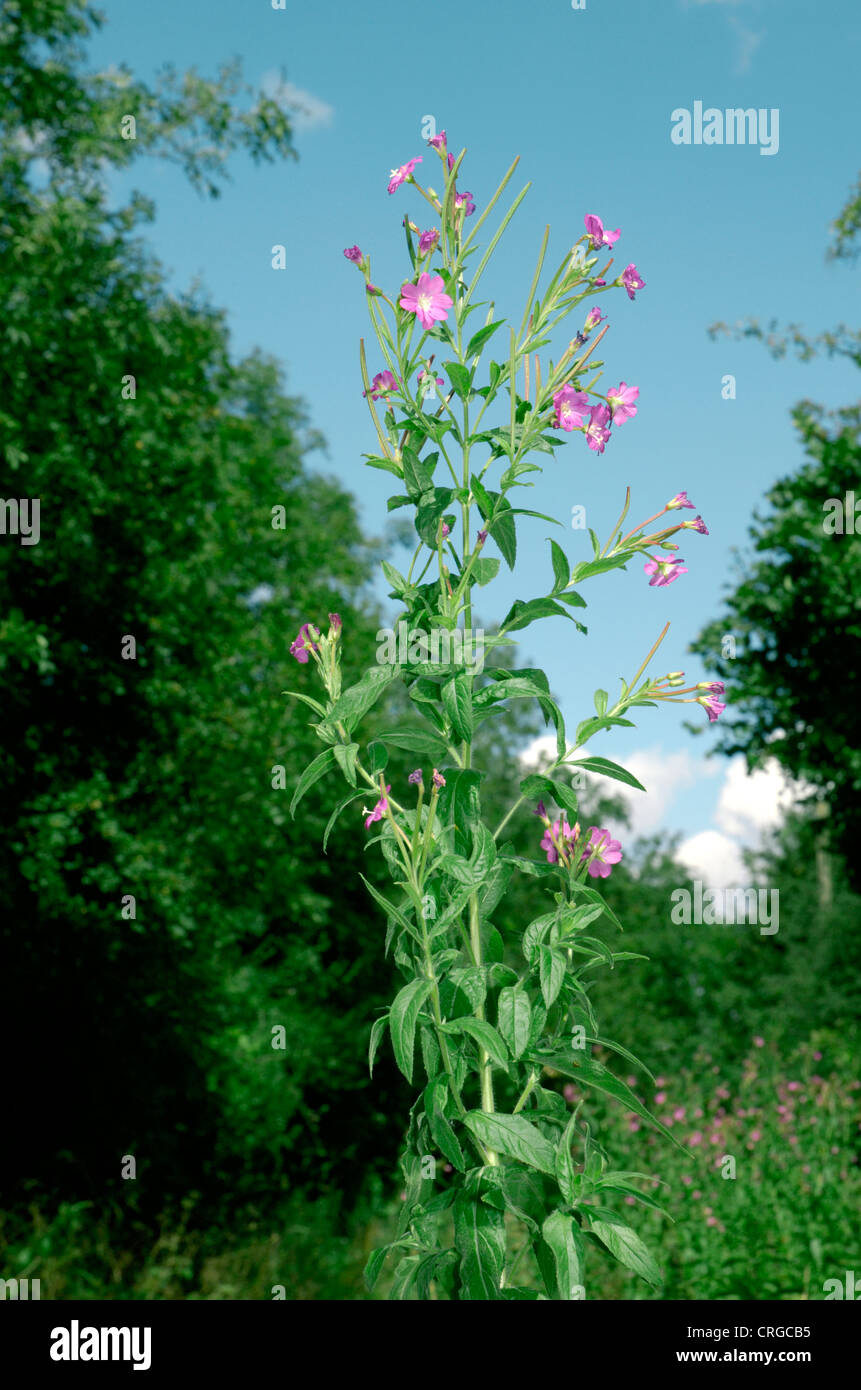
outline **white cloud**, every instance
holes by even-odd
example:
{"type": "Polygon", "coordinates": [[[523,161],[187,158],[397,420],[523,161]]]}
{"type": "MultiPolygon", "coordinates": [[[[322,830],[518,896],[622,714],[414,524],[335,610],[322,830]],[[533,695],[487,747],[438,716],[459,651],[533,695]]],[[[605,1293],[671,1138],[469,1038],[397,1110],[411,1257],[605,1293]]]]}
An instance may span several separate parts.
{"type": "Polygon", "coordinates": [[[799,796],[806,792],[803,784],[793,782],[785,776],[776,760],[770,759],[763,768],[748,774],[743,758],[733,758],[728,767],[715,814],[715,820],[719,828],[728,835],[739,837],[750,843],[758,843],[763,833],[777,826],[799,796]]]}
{"type": "Polygon", "coordinates": [[[765,31],[757,33],[750,29],[734,16],[729,17],[736,35],[737,45],[735,67],[735,73],[739,75],[747,73],[750,69],[753,57],[755,53],[765,36],[765,31]]]}
{"type": "Polygon", "coordinates": [[[716,830],[704,830],[682,842],[677,851],[677,857],[683,863],[694,880],[699,879],[712,888],[724,888],[739,885],[744,875],[744,869],[740,848],[737,842],[716,830]]]}
{"type": "Polygon", "coordinates": [[[264,74],[261,85],[266,96],[275,101],[290,114],[296,131],[306,131],[331,125],[334,115],[334,108],[320,98],[288,81],[284,80],[281,74],[273,69],[264,74]]]}

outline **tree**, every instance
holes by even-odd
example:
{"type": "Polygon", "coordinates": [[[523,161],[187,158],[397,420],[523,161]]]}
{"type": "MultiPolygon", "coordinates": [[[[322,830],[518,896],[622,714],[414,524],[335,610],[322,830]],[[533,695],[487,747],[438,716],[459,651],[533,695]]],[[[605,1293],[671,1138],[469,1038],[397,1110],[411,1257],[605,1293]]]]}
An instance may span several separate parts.
{"type": "MultiPolygon", "coordinates": [[[[727,683],[729,708],[721,723],[718,749],[727,754],[743,753],[751,769],[774,757],[789,774],[810,786],[810,796],[830,809],[829,844],[847,858],[855,888],[861,887],[861,866],[855,853],[861,828],[861,567],[858,562],[854,503],[861,498],[861,405],[830,412],[805,400],[794,409],[793,418],[807,461],[798,472],[780,480],[768,492],[769,514],[755,516],[750,535],[757,559],[737,564],[738,584],[726,600],[726,615],[705,628],[693,646],[727,683]],[[735,658],[724,655],[723,636],[732,633],[736,640],[735,658]]],[[[716,324],[711,332],[727,331],[764,340],[775,355],[782,355],[791,341],[804,361],[819,351],[842,355],[861,367],[861,337],[843,327],[812,340],[796,325],[766,334],[755,322],[730,330],[716,324]]],[[[861,222],[861,195],[856,190],[834,224],[833,258],[852,259],[861,222]]]]}

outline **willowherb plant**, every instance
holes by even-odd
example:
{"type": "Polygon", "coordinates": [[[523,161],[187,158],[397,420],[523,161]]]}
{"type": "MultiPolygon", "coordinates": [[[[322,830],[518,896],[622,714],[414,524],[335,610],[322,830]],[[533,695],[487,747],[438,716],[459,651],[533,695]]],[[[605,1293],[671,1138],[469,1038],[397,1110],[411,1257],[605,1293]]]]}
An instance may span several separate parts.
{"type": "Polygon", "coordinates": [[[584,1297],[583,1258],[586,1242],[598,1243],[653,1284],[661,1273],[639,1237],[606,1203],[623,1194],[656,1206],[636,1185],[641,1174],[611,1170],[585,1119],[541,1079],[551,1073],[605,1093],[674,1138],[591,1052],[599,1044],[647,1071],[625,1048],[601,1036],[589,996],[590,971],[626,958],[587,931],[603,915],[620,926],[595,885],[623,855],[605,827],[580,828],[576,795],[563,775],[574,767],[640,786],[630,773],[604,757],[575,755],[600,730],[632,725],[628,711],[658,701],[699,701],[713,721],[723,709],[719,682],[684,687],[681,671],[654,680],[644,673],[667,628],[612,706],[605,690],[595,691],[595,709],[570,740],[543,671],[488,664],[496,648],[515,645],[511,634],[546,616],[561,615],[585,632],[575,613],[586,604],[575,587],[644,554],[651,585],[666,586],[685,571],[671,537],[684,528],[707,532],[701,519],[678,522],[671,515],[693,506],[682,491],[640,526],[622,534],[631,492],[604,546],[590,530],[593,555],[573,565],[552,539],[550,592],[515,602],[493,634],[473,633],[473,589],[491,584],[501,565],[488,543],[515,569],[517,519],[542,515],[513,505],[510,497],[570,433],[581,432],[590,450],[602,454],[613,432],[637,414],[638,387],[597,391],[601,362],[586,367],[608,325],[589,343],[603,316],[593,297],[618,286],[632,299],[645,284],[632,263],[610,282],[600,253],[620,236],[589,214],[586,231],[539,293],[549,229],[545,234],[519,326],[508,330],[507,358],[479,378],[481,360],[504,321],[476,298],[484,272],[528,185],[515,199],[476,265],[478,234],[511,179],[516,159],[468,235],[473,197],[455,184],[465,151],[455,160],[442,133],[429,141],[442,163],[442,192],[416,182],[417,157],[391,173],[389,194],[406,184],[430,204],[436,224],[425,230],[403,219],[412,274],[392,298],[371,282],[370,259],[355,245],[343,253],[361,272],[382,363],[371,381],[362,344],[360,368],[380,450],[366,461],[393,474],[401,486],[388,508],[412,507],[418,542],[407,574],[382,564],[407,635],[347,690],[340,690],[341,619],[331,614],[328,633],[305,622],[290,650],[299,663],[315,661],[327,699],[299,696],[317,715],[316,732],[326,746],[299,778],[291,810],[317,779],[338,768],[351,788],[331,814],[323,845],[344,809],[375,791],[375,805],[363,808],[366,831],[374,828],[394,885],[388,898],[364,880],[387,920],[386,942],[407,981],[370,1031],[370,1067],[387,1028],[398,1067],[412,1084],[417,1039],[426,1079],[412,1109],[402,1162],[405,1189],[396,1240],[370,1257],[365,1280],[372,1289],[388,1251],[398,1252],[392,1298],[565,1299],[584,1297]],[[522,779],[517,800],[494,830],[482,819],[481,770],[472,756],[475,730],[510,700],[534,699],[557,736],[557,758],[547,772],[522,779]],[[492,915],[516,872],[545,880],[548,909],[523,928],[515,968],[508,964],[492,915]],[[417,728],[392,728],[361,749],[355,729],[394,680],[403,681],[417,716],[417,728]],[[503,836],[512,815],[524,802],[538,803],[544,859],[519,856],[503,836]],[[539,360],[557,324],[584,305],[584,322],[556,364],[539,360]],[[409,751],[420,764],[394,796],[384,772],[391,748],[409,751]],[[514,1267],[526,1253],[525,1273],[517,1284],[514,1267]],[[449,382],[435,372],[435,347],[449,382]]]}

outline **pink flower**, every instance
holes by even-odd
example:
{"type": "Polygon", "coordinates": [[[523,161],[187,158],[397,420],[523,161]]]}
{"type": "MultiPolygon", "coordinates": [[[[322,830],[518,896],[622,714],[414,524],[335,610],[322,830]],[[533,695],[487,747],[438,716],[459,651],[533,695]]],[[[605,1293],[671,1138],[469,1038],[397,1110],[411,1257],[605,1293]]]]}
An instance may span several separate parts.
{"type": "Polygon", "coordinates": [[[630,300],[635,300],[635,290],[645,287],[645,283],[639,275],[633,262],[623,272],[620,280],[626,289],[630,300]]]}
{"type": "Polygon", "coordinates": [[[667,1097],[666,1092],[662,1091],[658,1091],[654,1098],[655,1104],[660,1105],[666,1103],[667,1097]]]}
{"type": "Polygon", "coordinates": [[[422,784],[422,772],[420,768],[410,773],[408,777],[408,783],[420,785],[422,784]]]}
{"type": "Polygon", "coordinates": [[[637,414],[637,407],[633,403],[639,397],[639,387],[629,387],[623,380],[616,389],[607,392],[607,399],[612,411],[612,421],[614,426],[619,426],[637,414]]]}
{"type": "Polygon", "coordinates": [[[446,153],[446,131],[444,130],[438,134],[429,138],[427,143],[439,152],[446,153]]]}
{"type": "Polygon", "coordinates": [[[583,412],[590,408],[588,396],[583,392],[577,392],[571,385],[566,385],[556,392],[553,398],[554,411],[553,426],[569,432],[583,427],[583,412]]]}
{"type": "Polygon", "coordinates": [[[719,701],[712,695],[707,697],[698,697],[697,702],[701,704],[706,710],[708,716],[709,722],[716,722],[720,715],[726,709],[726,704],[719,701]]]}
{"type": "Polygon", "coordinates": [[[684,1120],[686,1112],[683,1107],[677,1107],[673,1113],[673,1118],[678,1121],[684,1120]]]}
{"type": "MultiPolygon", "coordinates": [[[[752,1040],[755,1046],[760,1048],[765,1045],[765,1039],[760,1036],[754,1036],[752,1040]]],[[[720,689],[717,693],[723,693],[723,685],[719,683],[713,683],[716,685],[720,685],[720,689]]]]}
{"type": "Polygon", "coordinates": [[[701,516],[697,515],[693,521],[686,521],[682,523],[682,528],[694,530],[701,534],[709,535],[709,531],[701,516]]]}
{"type": "Polygon", "coordinates": [[[366,282],[365,288],[367,293],[373,296],[380,296],[384,293],[380,288],[374,285],[370,282],[366,282]]]}
{"type": "Polygon", "coordinates": [[[670,558],[652,559],[644,566],[644,571],[647,575],[651,575],[650,586],[663,587],[671,583],[683,573],[689,571],[683,564],[681,557],[677,558],[670,558]]]}
{"type": "Polygon", "coordinates": [[[690,1135],[687,1142],[691,1146],[699,1146],[702,1142],[703,1135],[698,1131],[690,1135]]]}
{"type": "Polygon", "coordinates": [[[487,538],[488,532],[485,530],[480,530],[477,534],[477,544],[483,546],[487,538]]]}
{"type": "Polygon", "coordinates": [[[683,1174],[681,1177],[681,1182],[686,1186],[690,1186],[693,1180],[689,1174],[683,1174]]]}
{"type": "Polygon", "coordinates": [[[568,1103],[574,1103],[577,1099],[577,1092],[575,1086],[569,1083],[563,1087],[563,1096],[568,1103]]]}
{"type": "Polygon", "coordinates": [[[406,163],[398,168],[392,170],[389,181],[387,190],[389,194],[393,194],[403,183],[412,178],[414,168],[420,162],[422,162],[423,157],[419,156],[410,160],[406,163]]]}
{"type": "Polygon", "coordinates": [[[717,1218],[713,1215],[708,1215],[706,1219],[706,1224],[710,1227],[716,1227],[719,1223],[717,1218]]]}
{"type": "Polygon", "coordinates": [[[749,1141],[754,1144],[760,1141],[762,1137],[761,1131],[755,1128],[750,1134],[749,1141]]]}
{"type": "Polygon", "coordinates": [[[435,246],[439,238],[439,229],[433,228],[422,232],[419,238],[418,248],[420,256],[425,256],[431,252],[435,246]]]}
{"type": "Polygon", "coordinates": [[[585,330],[590,331],[602,321],[603,317],[601,309],[595,305],[589,312],[585,321],[585,330]]]}
{"type": "Polygon", "coordinates": [[[694,509],[694,505],[688,498],[687,491],[682,491],[674,496],[666,505],[665,510],[670,510],[682,508],[694,509]]]}
{"type": "Polygon", "coordinates": [[[800,1083],[796,1081],[790,1081],[787,1086],[788,1091],[796,1091],[801,1089],[800,1083]]]}
{"type": "Polygon", "coordinates": [[[610,420],[610,411],[605,405],[591,407],[589,424],[585,428],[585,433],[588,445],[594,452],[603,453],[606,444],[610,437],[610,431],[607,427],[610,420]]]}
{"type": "Polygon", "coordinates": [[[365,828],[369,829],[372,824],[381,820],[384,813],[388,808],[387,793],[392,789],[390,784],[385,787],[385,794],[382,795],[370,814],[367,815],[365,822],[365,828]]]}
{"type": "Polygon", "coordinates": [[[427,330],[432,329],[436,322],[445,320],[453,303],[452,297],[445,293],[442,276],[432,276],[424,271],[419,277],[417,284],[406,283],[402,287],[399,303],[400,307],[416,314],[423,328],[427,330]]]}
{"type": "Polygon", "coordinates": [[[691,1195],[694,1200],[699,1200],[702,1198],[702,1194],[700,1190],[695,1190],[691,1195]]]}
{"type": "MultiPolygon", "coordinates": [[[[392,373],[388,369],[374,375],[370,392],[372,400],[376,400],[388,392],[399,390],[399,383],[392,373]]],[[[362,392],[363,396],[367,396],[368,392],[362,392]]]]}
{"type": "Polygon", "coordinates": [[[432,779],[434,787],[438,789],[446,786],[446,779],[434,768],[433,770],[432,779]]]}
{"type": "Polygon", "coordinates": [[[590,837],[581,858],[581,863],[589,860],[587,872],[592,877],[607,878],[611,872],[611,867],[621,861],[622,857],[621,845],[619,841],[612,839],[608,830],[590,827],[587,833],[590,837]]]}
{"type": "Polygon", "coordinates": [[[548,826],[540,843],[540,848],[546,851],[547,863],[554,864],[560,862],[560,849],[563,856],[567,861],[567,852],[575,843],[579,836],[579,826],[571,827],[567,824],[567,819],[564,812],[562,819],[554,822],[552,826],[548,826]]]}
{"type": "Polygon", "coordinates": [[[299,632],[290,647],[290,654],[301,664],[307,664],[309,660],[309,651],[317,651],[316,637],[320,637],[318,631],[308,623],[301,625],[299,632]]]}
{"type": "Polygon", "coordinates": [[[360,249],[356,244],[353,247],[345,249],[343,253],[346,258],[352,262],[358,264],[362,258],[362,253],[360,249]]]}
{"type": "Polygon", "coordinates": [[[443,539],[447,538],[450,534],[451,529],[449,525],[443,520],[441,527],[441,535],[443,539]]]}
{"type": "Polygon", "coordinates": [[[470,191],[465,191],[462,193],[456,193],[454,200],[455,206],[458,208],[465,206],[465,218],[473,214],[475,210],[475,205],[470,191]]]}
{"type": "Polygon", "coordinates": [[[592,249],[598,249],[604,246],[611,247],[620,236],[620,228],[613,231],[605,230],[601,218],[592,214],[584,216],[584,225],[589,236],[592,249]]]}
{"type": "MultiPolygon", "coordinates": [[[[723,694],[725,690],[724,683],[718,681],[697,683],[695,688],[708,691],[712,694],[723,694]]],[[[760,1047],[764,1046],[765,1040],[761,1038],[754,1037],[753,1041],[756,1046],[760,1047]]]]}
{"type": "Polygon", "coordinates": [[[341,632],[342,624],[342,620],[339,614],[335,613],[331,613],[328,615],[332,634],[336,635],[341,632]]]}

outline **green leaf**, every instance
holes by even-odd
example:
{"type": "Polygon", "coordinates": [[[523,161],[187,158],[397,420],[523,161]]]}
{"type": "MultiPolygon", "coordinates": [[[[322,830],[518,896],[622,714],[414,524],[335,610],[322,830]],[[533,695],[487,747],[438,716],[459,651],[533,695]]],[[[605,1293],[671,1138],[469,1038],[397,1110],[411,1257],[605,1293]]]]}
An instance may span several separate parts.
{"type": "Polygon", "coordinates": [[[564,616],[577,626],[582,627],[570,614],[553,599],[548,596],[527,601],[516,600],[503,621],[500,631],[510,632],[524,628],[540,618],[550,616],[564,616]]]}
{"type": "Polygon", "coordinates": [[[572,1115],[558,1141],[556,1152],[556,1178],[564,1201],[569,1205],[574,1205],[576,1193],[575,1173],[571,1150],[572,1140],[576,1132],[576,1113],[572,1115]]]}
{"type": "Polygon", "coordinates": [[[468,966],[449,972],[448,980],[451,985],[461,991],[468,1002],[469,1006],[474,1010],[482,1005],[486,997],[487,988],[483,973],[480,967],[474,966],[468,966]]]}
{"type": "Polygon", "coordinates": [[[534,1059],[585,1086],[589,1086],[611,1096],[657,1129],[688,1157],[689,1152],[663,1123],[650,1113],[625,1083],[608,1071],[599,1063],[591,1059],[574,1060],[570,1053],[536,1054],[534,1059]]]}
{"type": "Polygon", "coordinates": [[[471,888],[476,886],[476,877],[471,863],[461,856],[453,854],[445,854],[437,862],[437,867],[441,873],[461,884],[471,888]]]}
{"type": "Polygon", "coordinates": [[[516,536],[514,516],[509,502],[498,493],[486,489],[474,474],[471,479],[471,488],[483,519],[487,524],[487,528],[497,545],[509,568],[513,571],[516,558],[516,536]]]}
{"type": "Polygon", "coordinates": [[[404,930],[420,943],[421,937],[415,926],[407,920],[403,913],[379,892],[364,876],[360,874],[361,879],[371,894],[384,911],[387,917],[392,919],[404,930]]]}
{"type": "Polygon", "coordinates": [[[431,981],[423,978],[416,978],[403,987],[394,999],[388,1019],[395,1057],[398,1065],[408,1082],[412,1083],[415,1033],[419,1012],[432,987],[431,981]]]}
{"type": "Polygon", "coordinates": [[[578,799],[572,788],[560,780],[541,774],[532,774],[520,782],[520,790],[527,799],[555,801],[559,806],[571,813],[572,817],[576,818],[578,811],[578,799]]]}
{"type": "Polygon", "coordinates": [[[354,787],[357,785],[356,766],[359,750],[359,746],[357,743],[337,744],[332,748],[337,761],[349,783],[354,787]]]}
{"type": "Polygon", "coordinates": [[[415,1281],[421,1257],[417,1254],[411,1254],[403,1258],[398,1264],[389,1296],[389,1301],[406,1301],[415,1281]]]}
{"type": "Polygon", "coordinates": [[[454,842],[456,853],[466,858],[471,852],[471,830],[480,818],[479,786],[483,774],[474,769],[448,768],[445,771],[446,785],[441,789],[438,804],[440,818],[444,824],[453,824],[456,828],[454,842]]]}
{"type": "MultiPolygon", "coordinates": [[[[470,358],[480,351],[492,335],[505,320],[499,320],[485,326],[476,332],[469,340],[465,354],[465,358],[470,358]]],[[[493,375],[491,371],[491,382],[493,375]]]]}
{"type": "Polygon", "coordinates": [[[445,362],[443,364],[455,391],[462,399],[467,400],[470,393],[471,377],[469,370],[461,364],[453,362],[445,362]]]}
{"type": "Polygon", "coordinates": [[[557,1209],[547,1217],[542,1226],[542,1238],[536,1252],[549,1297],[556,1300],[568,1301],[583,1297],[582,1270],[582,1238],[574,1218],[557,1209]]]}
{"type": "Polygon", "coordinates": [[[635,1272],[653,1287],[660,1288],[663,1282],[661,1270],[638,1234],[628,1226],[614,1218],[609,1212],[607,1220],[590,1219],[590,1230],[599,1239],[621,1264],[635,1272]]]}
{"type": "Polygon", "coordinates": [[[465,1033],[476,1041],[496,1064],[507,1069],[509,1058],[505,1044],[496,1029],[487,1022],[471,1017],[462,1017],[443,1024],[443,1032],[451,1034],[465,1033]]]}
{"type": "Polygon", "coordinates": [[[608,692],[600,689],[595,691],[594,700],[596,711],[599,717],[603,717],[606,713],[608,704],[608,692]]]}
{"type": "Polygon", "coordinates": [[[282,694],[288,695],[301,701],[307,705],[319,715],[325,718],[326,712],[324,707],[320,702],[305,694],[298,692],[286,690],[282,694]]]}
{"type": "Polygon", "coordinates": [[[424,1092],[424,1106],[433,1139],[442,1154],[459,1172],[466,1172],[467,1163],[462,1149],[455,1133],[444,1113],[444,1103],[448,1093],[448,1081],[446,1076],[438,1076],[428,1084],[424,1092]]]}
{"type": "Polygon", "coordinates": [[[563,953],[551,946],[541,945],[539,949],[539,969],[542,994],[547,1007],[550,1008],[558,996],[564,980],[567,966],[567,960],[563,953]]]}
{"type": "Polygon", "coordinates": [[[404,472],[404,480],[411,500],[416,503],[422,495],[433,489],[433,467],[440,455],[434,453],[423,460],[410,447],[405,447],[402,452],[404,472]]]}
{"type": "Polygon", "coordinates": [[[605,758],[593,755],[584,759],[576,760],[568,765],[581,767],[587,770],[619,781],[642,791],[646,790],[634,775],[615,763],[605,758]]]}
{"type": "Polygon", "coordinates": [[[570,566],[563,550],[555,540],[550,537],[551,553],[554,577],[554,591],[562,589],[568,584],[570,577],[570,566]]]}
{"type": "Polygon", "coordinates": [[[367,751],[369,763],[369,771],[374,774],[378,773],[384,770],[388,761],[388,754],[387,750],[382,742],[377,739],[369,743],[367,751]]]}
{"type": "Polygon", "coordinates": [[[544,914],[533,920],[526,929],[523,936],[522,945],[523,954],[529,963],[533,964],[540,944],[557,920],[557,911],[544,914]]]}
{"type": "Polygon", "coordinates": [[[470,673],[462,672],[444,683],[441,690],[443,706],[457,738],[467,743],[471,743],[474,729],[472,711],[472,688],[473,678],[470,673]]]}
{"type": "Polygon", "coordinates": [[[445,741],[429,731],[405,729],[403,730],[386,730],[378,736],[386,745],[436,761],[440,761],[446,753],[445,741]]]}
{"type": "Polygon", "coordinates": [[[600,559],[596,559],[590,562],[582,562],[575,566],[571,576],[571,583],[579,583],[586,579],[623,566],[633,557],[629,553],[617,556],[600,559]]]}
{"type": "Polygon", "coordinates": [[[395,593],[400,594],[404,592],[409,586],[407,579],[392,565],[386,561],[382,561],[382,568],[385,576],[395,593]]]}
{"type": "Polygon", "coordinates": [[[523,1221],[535,1234],[539,1231],[546,1209],[543,1179],[533,1170],[529,1170],[510,1165],[501,1165],[499,1171],[499,1189],[506,1207],[517,1219],[523,1221]]]}
{"type": "Polygon", "coordinates": [[[479,557],[473,562],[471,574],[479,586],[485,586],[495,578],[500,568],[500,560],[496,557],[479,557]]]}
{"type": "Polygon", "coordinates": [[[468,1111],[462,1121],[484,1146],[516,1159],[551,1176],[555,1176],[555,1156],[553,1147],[537,1127],[521,1115],[486,1114],[482,1111],[468,1111]]]}
{"type": "Polygon", "coordinates": [[[531,1026],[531,1007],[527,995],[516,987],[508,987],[500,991],[498,1002],[497,1023],[499,1031],[512,1054],[513,1058],[518,1059],[528,1046],[531,1026]]]}
{"type": "Polygon", "coordinates": [[[341,799],[330,816],[325,829],[323,839],[323,852],[326,853],[328,841],[333,828],[342,811],[351,803],[361,798],[365,795],[364,791],[360,790],[356,792],[347,794],[343,799],[341,799]]]}
{"type": "Polygon", "coordinates": [[[399,479],[403,477],[402,469],[394,460],[379,456],[375,456],[363,455],[366,461],[367,465],[377,469],[388,471],[399,479]]]}
{"type": "Polygon", "coordinates": [[[335,755],[332,748],[327,748],[310,763],[299,778],[290,806],[290,815],[294,817],[296,808],[307,791],[335,765],[335,755]]]}
{"type": "Polygon", "coordinates": [[[469,1301],[476,1300],[492,1301],[500,1299],[500,1282],[505,1262],[505,1233],[504,1216],[475,1197],[459,1191],[454,1204],[454,1244],[460,1256],[460,1299],[469,1301]]]}
{"type": "Polygon", "coordinates": [[[384,1031],[388,1021],[387,1015],[383,1015],[374,1021],[372,1026],[370,1035],[368,1059],[369,1063],[369,1073],[372,1078],[374,1060],[384,1031]]]}
{"type": "Polygon", "coordinates": [[[351,687],[344,691],[327,715],[326,721],[333,729],[337,723],[341,723],[349,733],[365,714],[376,704],[386,687],[400,675],[400,667],[386,665],[375,665],[367,670],[361,679],[351,687]]]}

